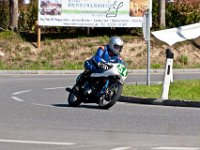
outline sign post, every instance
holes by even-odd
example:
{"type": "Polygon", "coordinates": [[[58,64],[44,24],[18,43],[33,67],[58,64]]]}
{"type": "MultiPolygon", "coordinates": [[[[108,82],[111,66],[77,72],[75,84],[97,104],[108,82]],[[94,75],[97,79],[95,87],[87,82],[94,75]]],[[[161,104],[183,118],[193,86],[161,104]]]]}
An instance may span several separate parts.
{"type": "Polygon", "coordinates": [[[36,21],[35,28],[35,32],[37,35],[37,48],[40,48],[41,46],[41,28],[38,24],[38,21],[36,21]]]}
{"type": "Polygon", "coordinates": [[[147,78],[146,82],[147,81],[146,83],[149,87],[150,85],[150,71],[151,67],[150,58],[150,30],[151,18],[150,9],[146,10],[146,11],[144,15],[143,26],[143,32],[144,38],[147,44],[147,78]]]}
{"type": "Polygon", "coordinates": [[[38,38],[37,39],[38,43],[37,41],[38,45],[37,43],[37,48],[40,48],[41,46],[41,41],[40,43],[41,39],[41,29],[38,25],[38,29],[36,30],[38,30],[37,34],[38,38]]]}
{"type": "Polygon", "coordinates": [[[150,58],[150,13],[148,8],[147,13],[147,28],[146,26],[148,40],[147,41],[147,83],[148,87],[150,84],[150,67],[151,69],[150,65],[151,67],[150,58]]]}

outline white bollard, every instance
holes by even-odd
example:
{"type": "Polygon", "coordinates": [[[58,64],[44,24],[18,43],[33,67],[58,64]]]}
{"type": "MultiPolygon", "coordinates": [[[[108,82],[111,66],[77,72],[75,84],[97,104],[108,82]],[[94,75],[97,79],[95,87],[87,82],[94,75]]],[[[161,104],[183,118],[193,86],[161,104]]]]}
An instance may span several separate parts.
{"type": "Polygon", "coordinates": [[[173,72],[172,68],[173,64],[174,53],[170,50],[172,49],[167,49],[166,52],[166,63],[165,72],[163,84],[162,96],[161,97],[162,100],[167,99],[168,99],[169,88],[170,86],[170,82],[173,82],[173,72]]]}

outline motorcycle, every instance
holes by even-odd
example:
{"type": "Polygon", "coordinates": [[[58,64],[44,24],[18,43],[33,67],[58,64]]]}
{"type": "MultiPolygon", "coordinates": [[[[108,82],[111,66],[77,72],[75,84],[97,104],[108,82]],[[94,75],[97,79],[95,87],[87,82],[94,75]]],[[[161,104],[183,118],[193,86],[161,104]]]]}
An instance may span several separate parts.
{"type": "Polygon", "coordinates": [[[81,74],[77,77],[76,83],[72,88],[65,88],[67,89],[65,90],[69,92],[68,101],[69,105],[75,107],[79,106],[82,103],[94,103],[98,104],[99,107],[103,109],[108,109],[114,105],[117,101],[121,95],[124,82],[128,75],[127,67],[126,66],[125,62],[121,63],[106,63],[109,69],[104,71],[100,73],[93,73],[88,77],[83,80],[83,84],[80,85],[82,86],[77,86],[78,81],[80,80],[81,74]]]}

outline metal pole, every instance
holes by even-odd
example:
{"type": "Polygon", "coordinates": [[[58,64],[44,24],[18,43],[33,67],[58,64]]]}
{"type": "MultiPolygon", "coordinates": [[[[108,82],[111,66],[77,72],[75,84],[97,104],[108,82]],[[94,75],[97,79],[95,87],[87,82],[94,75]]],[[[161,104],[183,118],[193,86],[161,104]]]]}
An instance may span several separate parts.
{"type": "Polygon", "coordinates": [[[150,86],[150,77],[151,79],[150,74],[150,68],[151,70],[150,63],[150,39],[147,44],[148,53],[146,54],[148,55],[147,58],[148,56],[147,61],[148,66],[147,71],[148,69],[147,74],[147,85],[150,86]]]}
{"type": "Polygon", "coordinates": [[[150,10],[147,10],[146,13],[146,26],[147,40],[147,85],[150,86],[150,68],[151,70],[150,65],[150,10]]]}

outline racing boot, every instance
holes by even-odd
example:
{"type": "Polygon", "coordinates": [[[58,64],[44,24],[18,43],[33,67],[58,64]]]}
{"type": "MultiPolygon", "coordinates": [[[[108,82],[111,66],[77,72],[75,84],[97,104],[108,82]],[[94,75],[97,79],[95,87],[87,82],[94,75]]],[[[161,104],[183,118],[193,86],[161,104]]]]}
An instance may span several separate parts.
{"type": "Polygon", "coordinates": [[[83,73],[82,73],[77,77],[76,84],[76,90],[80,90],[79,89],[83,84],[85,80],[89,77],[91,73],[90,70],[86,69],[85,69],[83,73]]]}

